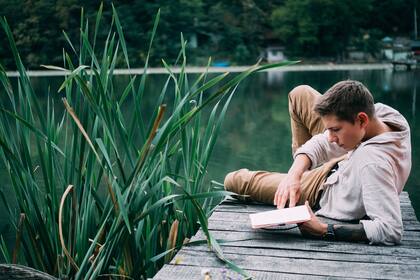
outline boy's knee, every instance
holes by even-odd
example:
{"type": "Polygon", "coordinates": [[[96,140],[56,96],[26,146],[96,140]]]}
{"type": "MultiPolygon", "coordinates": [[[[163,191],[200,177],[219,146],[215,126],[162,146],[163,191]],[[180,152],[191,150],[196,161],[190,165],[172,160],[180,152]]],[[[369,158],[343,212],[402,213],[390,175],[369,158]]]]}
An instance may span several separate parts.
{"type": "Polygon", "coordinates": [[[288,97],[290,101],[297,100],[295,99],[301,98],[308,95],[313,89],[313,88],[307,85],[299,85],[294,88],[289,92],[288,97]]]}
{"type": "Polygon", "coordinates": [[[239,172],[237,171],[233,171],[235,172],[231,172],[226,175],[224,181],[224,186],[225,190],[230,191],[233,189],[234,184],[235,180],[234,181],[235,173],[239,172]]]}
{"type": "Polygon", "coordinates": [[[245,175],[250,171],[247,169],[241,169],[239,170],[228,173],[225,177],[224,182],[224,186],[225,190],[234,192],[238,192],[239,190],[238,191],[239,186],[242,186],[244,181],[247,179],[243,177],[249,177],[245,175]]]}

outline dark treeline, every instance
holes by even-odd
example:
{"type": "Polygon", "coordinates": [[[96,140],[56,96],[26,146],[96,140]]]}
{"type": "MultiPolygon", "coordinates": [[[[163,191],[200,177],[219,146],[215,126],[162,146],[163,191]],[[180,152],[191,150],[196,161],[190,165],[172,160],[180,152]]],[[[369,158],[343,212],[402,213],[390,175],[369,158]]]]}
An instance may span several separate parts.
{"type": "MultiPolygon", "coordinates": [[[[124,28],[130,58],[133,67],[142,67],[145,57],[150,33],[157,10],[161,8],[161,17],[157,37],[153,49],[152,66],[160,66],[161,57],[172,63],[180,48],[180,31],[189,42],[188,54],[189,64],[204,65],[210,55],[214,60],[228,60],[232,64],[251,64],[258,60],[265,48],[269,46],[284,46],[288,57],[327,58],[340,61],[348,45],[374,52],[379,46],[380,39],[386,36],[404,36],[412,38],[414,34],[414,8],[419,6],[419,0],[270,0],[263,1],[249,0],[163,0],[147,1],[123,0],[114,2],[124,28]]],[[[13,31],[18,48],[25,64],[32,69],[40,68],[41,64],[62,65],[62,50],[71,51],[62,33],[63,29],[77,46],[80,23],[81,6],[91,19],[90,24],[93,25],[100,1],[60,0],[0,0],[0,15],[6,17],[13,31]]],[[[3,31],[0,31],[0,62],[8,69],[14,69],[13,60],[3,31]]],[[[111,21],[111,1],[104,1],[104,21],[111,21]]],[[[104,28],[100,31],[102,39],[107,35],[108,30],[104,28]]]]}

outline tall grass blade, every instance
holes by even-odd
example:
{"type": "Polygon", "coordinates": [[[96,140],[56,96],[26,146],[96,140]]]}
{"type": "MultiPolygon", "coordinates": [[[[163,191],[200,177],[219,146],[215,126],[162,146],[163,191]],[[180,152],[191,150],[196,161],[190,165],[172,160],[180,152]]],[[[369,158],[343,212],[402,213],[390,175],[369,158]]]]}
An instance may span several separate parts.
{"type": "Polygon", "coordinates": [[[2,257],[6,264],[7,263],[12,263],[12,258],[10,257],[6,243],[2,235],[0,235],[0,251],[2,255],[2,257]]]}
{"type": "Polygon", "coordinates": [[[15,246],[13,250],[12,261],[12,263],[16,264],[21,243],[21,239],[23,228],[25,218],[25,214],[21,212],[19,222],[17,228],[15,243],[15,246]]]}

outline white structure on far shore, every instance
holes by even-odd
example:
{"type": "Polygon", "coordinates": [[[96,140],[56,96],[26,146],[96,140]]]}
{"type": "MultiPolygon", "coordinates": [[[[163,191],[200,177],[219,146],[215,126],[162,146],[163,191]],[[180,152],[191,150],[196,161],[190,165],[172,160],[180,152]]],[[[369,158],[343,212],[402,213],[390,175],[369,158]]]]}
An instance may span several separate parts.
{"type": "Polygon", "coordinates": [[[284,54],[284,47],[278,46],[270,46],[272,47],[267,47],[265,53],[265,57],[269,63],[282,61],[286,59],[286,57],[284,54]]]}

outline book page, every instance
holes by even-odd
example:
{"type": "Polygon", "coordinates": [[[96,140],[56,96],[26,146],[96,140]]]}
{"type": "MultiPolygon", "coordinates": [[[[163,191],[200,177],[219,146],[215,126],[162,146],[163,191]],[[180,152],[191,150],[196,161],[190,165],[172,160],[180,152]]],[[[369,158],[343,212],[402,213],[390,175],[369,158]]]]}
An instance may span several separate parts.
{"type": "Polygon", "coordinates": [[[289,208],[280,209],[269,211],[259,212],[261,213],[250,214],[251,224],[252,228],[259,228],[270,227],[283,224],[288,224],[304,222],[310,220],[310,215],[309,211],[305,205],[289,208]]]}

